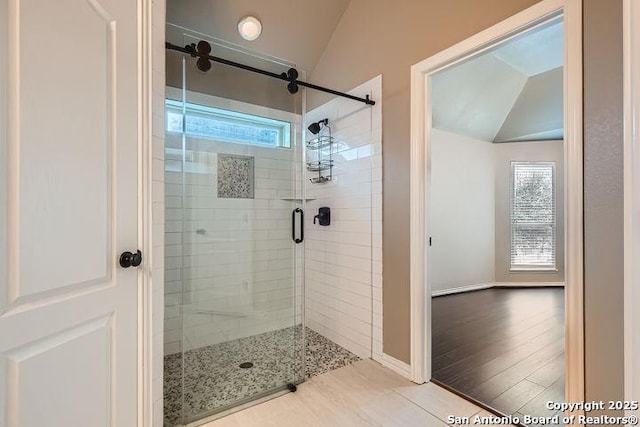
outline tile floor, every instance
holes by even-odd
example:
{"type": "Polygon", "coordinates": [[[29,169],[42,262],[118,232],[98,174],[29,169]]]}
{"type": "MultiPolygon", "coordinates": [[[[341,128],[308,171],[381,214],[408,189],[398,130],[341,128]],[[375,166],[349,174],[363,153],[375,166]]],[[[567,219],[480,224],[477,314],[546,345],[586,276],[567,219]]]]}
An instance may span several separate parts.
{"type": "Polygon", "coordinates": [[[397,427],[447,427],[448,416],[469,417],[469,424],[473,425],[476,416],[487,417],[492,415],[471,403],[431,383],[420,385],[414,384],[374,361],[369,359],[359,361],[352,364],[312,378],[299,386],[297,393],[290,393],[208,423],[202,427],[354,427],[374,426],[397,427]]]}
{"type": "MultiPolygon", "coordinates": [[[[165,427],[179,425],[183,404],[185,419],[192,419],[231,406],[241,401],[280,387],[289,382],[297,382],[302,376],[302,367],[299,342],[301,344],[300,328],[288,328],[188,351],[184,355],[178,354],[165,356],[164,383],[165,427]],[[242,369],[239,365],[244,362],[253,362],[252,368],[242,369]],[[182,376],[184,370],[184,404],[182,400],[182,376]]],[[[306,328],[307,351],[306,356],[306,377],[310,378],[347,365],[359,360],[358,357],[314,331],[306,328]]]]}

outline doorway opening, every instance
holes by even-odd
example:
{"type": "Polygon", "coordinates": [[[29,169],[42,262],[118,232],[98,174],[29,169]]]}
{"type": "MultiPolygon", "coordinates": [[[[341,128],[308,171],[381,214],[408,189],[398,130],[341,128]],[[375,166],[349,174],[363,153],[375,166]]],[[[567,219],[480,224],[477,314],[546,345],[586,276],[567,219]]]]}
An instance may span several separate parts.
{"type": "Polygon", "coordinates": [[[583,397],[582,244],[582,195],[580,14],[570,2],[544,1],[412,67],[412,231],[411,254],[412,324],[412,379],[418,383],[433,381],[498,413],[519,417],[564,415],[547,412],[544,403],[549,400],[572,401],[583,397]]]}

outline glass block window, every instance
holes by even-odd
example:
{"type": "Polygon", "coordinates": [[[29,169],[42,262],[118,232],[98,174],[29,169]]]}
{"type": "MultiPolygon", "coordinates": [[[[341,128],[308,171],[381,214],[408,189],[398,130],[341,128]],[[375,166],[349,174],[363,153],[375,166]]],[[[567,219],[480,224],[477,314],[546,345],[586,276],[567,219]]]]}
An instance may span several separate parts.
{"type": "Polygon", "coordinates": [[[555,164],[551,162],[511,162],[510,202],[511,212],[511,270],[554,270],[556,266],[556,211],[555,188],[555,164]]]}
{"type": "Polygon", "coordinates": [[[222,141],[271,147],[291,148],[291,123],[282,121],[228,110],[189,103],[185,103],[183,116],[183,102],[166,99],[166,131],[180,133],[184,131],[188,136],[211,139],[222,141]]]}

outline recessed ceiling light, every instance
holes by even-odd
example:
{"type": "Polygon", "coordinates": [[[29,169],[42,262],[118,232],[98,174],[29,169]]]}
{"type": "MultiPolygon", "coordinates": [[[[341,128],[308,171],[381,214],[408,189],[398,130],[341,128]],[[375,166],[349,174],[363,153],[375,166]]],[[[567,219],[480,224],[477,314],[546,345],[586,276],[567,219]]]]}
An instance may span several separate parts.
{"type": "Polygon", "coordinates": [[[238,23],[238,30],[240,34],[245,40],[252,41],[257,39],[260,35],[262,30],[262,26],[260,21],[256,17],[248,15],[242,18],[238,23]]]}

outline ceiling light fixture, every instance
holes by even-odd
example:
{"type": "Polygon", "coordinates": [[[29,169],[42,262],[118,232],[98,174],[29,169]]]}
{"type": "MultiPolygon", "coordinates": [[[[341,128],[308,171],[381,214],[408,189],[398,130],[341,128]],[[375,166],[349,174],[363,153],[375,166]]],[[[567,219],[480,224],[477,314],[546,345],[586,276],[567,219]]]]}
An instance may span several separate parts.
{"type": "Polygon", "coordinates": [[[242,18],[238,23],[238,30],[240,34],[245,40],[252,41],[256,40],[261,34],[262,30],[262,25],[260,21],[254,16],[249,15],[242,18]]]}

